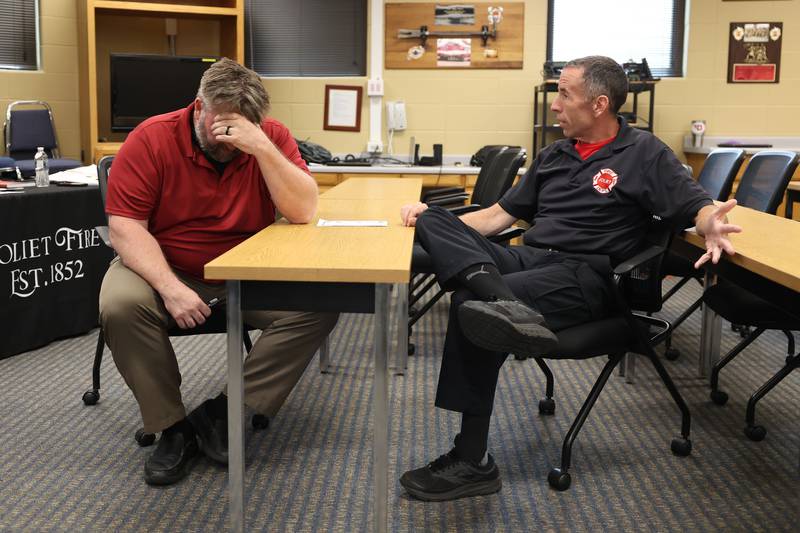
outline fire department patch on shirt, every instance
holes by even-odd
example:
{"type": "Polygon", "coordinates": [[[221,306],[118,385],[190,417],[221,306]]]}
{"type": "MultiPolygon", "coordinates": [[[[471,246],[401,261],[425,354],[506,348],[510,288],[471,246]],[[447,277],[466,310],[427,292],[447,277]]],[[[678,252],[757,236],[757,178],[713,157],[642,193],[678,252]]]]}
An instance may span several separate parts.
{"type": "Polygon", "coordinates": [[[609,194],[618,181],[618,175],[611,169],[606,168],[601,170],[592,178],[593,188],[603,194],[609,194]]]}

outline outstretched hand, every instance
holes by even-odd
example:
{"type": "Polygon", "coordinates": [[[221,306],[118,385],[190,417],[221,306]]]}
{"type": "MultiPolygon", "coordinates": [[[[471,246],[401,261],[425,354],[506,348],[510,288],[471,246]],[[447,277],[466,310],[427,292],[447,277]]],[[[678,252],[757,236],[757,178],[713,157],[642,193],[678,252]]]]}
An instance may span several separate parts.
{"type": "Polygon", "coordinates": [[[727,235],[733,233],[741,233],[742,227],[727,222],[726,216],[737,204],[737,200],[733,199],[716,206],[705,206],[698,215],[696,226],[699,234],[705,237],[706,251],[695,263],[693,267],[698,268],[710,260],[713,264],[717,264],[723,252],[733,256],[735,250],[727,235]]]}

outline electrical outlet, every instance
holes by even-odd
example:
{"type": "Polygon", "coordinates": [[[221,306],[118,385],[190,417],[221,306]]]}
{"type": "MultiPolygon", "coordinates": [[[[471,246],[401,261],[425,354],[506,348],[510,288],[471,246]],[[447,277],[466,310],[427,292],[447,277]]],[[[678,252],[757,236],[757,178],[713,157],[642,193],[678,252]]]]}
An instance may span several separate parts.
{"type": "Polygon", "coordinates": [[[372,154],[374,154],[381,153],[383,148],[381,142],[372,142],[372,141],[367,143],[367,151],[372,154]]]}
{"type": "Polygon", "coordinates": [[[371,78],[368,80],[367,91],[368,96],[384,96],[384,84],[382,78],[371,78]]]}

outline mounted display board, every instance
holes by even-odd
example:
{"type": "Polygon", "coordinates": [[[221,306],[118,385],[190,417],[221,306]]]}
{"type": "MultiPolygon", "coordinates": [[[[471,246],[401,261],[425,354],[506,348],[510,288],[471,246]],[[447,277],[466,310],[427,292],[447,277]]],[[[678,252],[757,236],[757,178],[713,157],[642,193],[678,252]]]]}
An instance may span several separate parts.
{"type": "Polygon", "coordinates": [[[497,3],[386,3],[385,8],[385,69],[485,69],[490,68],[519,69],[523,67],[524,20],[524,2],[505,2],[497,3]]]}
{"type": "Polygon", "coordinates": [[[780,68],[782,33],[782,22],[731,22],[729,34],[728,83],[778,83],[780,78],[780,68]]]}

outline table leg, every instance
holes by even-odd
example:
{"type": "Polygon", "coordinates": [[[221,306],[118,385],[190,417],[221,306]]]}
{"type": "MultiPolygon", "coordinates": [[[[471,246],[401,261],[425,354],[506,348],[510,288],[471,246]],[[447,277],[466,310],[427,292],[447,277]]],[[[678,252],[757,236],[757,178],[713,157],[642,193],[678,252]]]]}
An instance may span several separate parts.
{"type": "Polygon", "coordinates": [[[388,518],[388,376],[387,362],[388,347],[388,332],[390,327],[389,312],[389,284],[376,284],[375,290],[374,323],[374,352],[375,362],[373,399],[374,397],[373,463],[374,492],[373,496],[374,524],[373,531],[386,533],[388,518]]]}
{"type": "Polygon", "coordinates": [[[229,493],[230,499],[229,508],[231,531],[240,532],[244,530],[244,445],[243,424],[244,418],[243,395],[243,374],[242,321],[240,291],[240,281],[227,281],[227,341],[228,363],[228,423],[229,445],[229,493]]]}
{"type": "Polygon", "coordinates": [[[324,340],[320,346],[319,351],[319,365],[321,373],[327,373],[330,368],[330,333],[324,340]]]}
{"type": "Polygon", "coordinates": [[[394,373],[398,375],[403,375],[407,369],[408,357],[408,284],[396,284],[396,289],[398,301],[396,322],[397,330],[397,349],[394,366],[394,373]]]}
{"type": "MultiPolygon", "coordinates": [[[[702,311],[701,332],[701,341],[698,371],[698,376],[702,378],[709,376],[713,366],[719,360],[719,356],[721,336],[721,318],[710,307],[703,303],[701,307],[702,311]]],[[[713,286],[717,281],[717,276],[707,269],[705,272],[704,287],[707,288],[713,286]]]]}
{"type": "Polygon", "coordinates": [[[627,383],[632,384],[635,382],[636,364],[636,356],[633,352],[629,352],[622,358],[622,363],[625,367],[625,372],[624,376],[627,383]]]}

